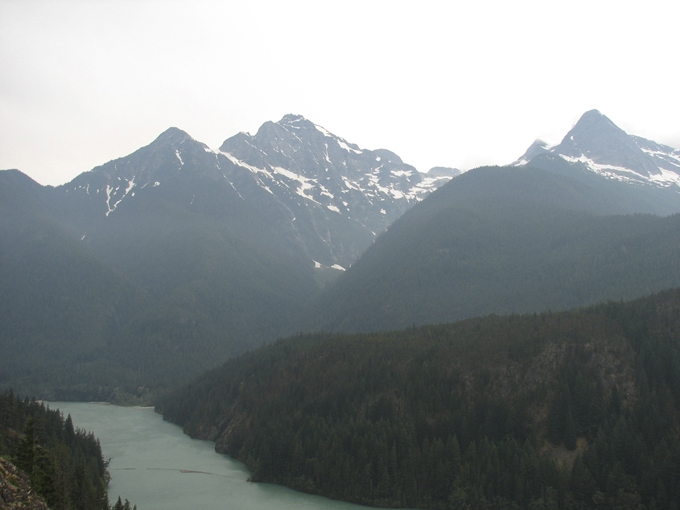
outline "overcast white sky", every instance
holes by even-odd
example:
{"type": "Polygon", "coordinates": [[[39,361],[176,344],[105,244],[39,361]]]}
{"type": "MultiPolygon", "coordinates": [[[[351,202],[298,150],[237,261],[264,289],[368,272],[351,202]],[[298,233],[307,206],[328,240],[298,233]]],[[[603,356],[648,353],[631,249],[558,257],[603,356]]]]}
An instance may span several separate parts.
{"type": "Polygon", "coordinates": [[[556,144],[586,110],[597,108],[626,131],[680,148],[680,61],[678,37],[680,7],[677,1],[456,1],[278,1],[0,0],[0,169],[18,168],[43,184],[59,185],[98,165],[147,145],[169,126],[177,126],[214,149],[239,130],[254,133],[265,120],[278,121],[285,113],[298,113],[364,149],[388,148],[422,171],[438,165],[466,169],[483,164],[503,164],[516,160],[537,137],[556,144]]]}

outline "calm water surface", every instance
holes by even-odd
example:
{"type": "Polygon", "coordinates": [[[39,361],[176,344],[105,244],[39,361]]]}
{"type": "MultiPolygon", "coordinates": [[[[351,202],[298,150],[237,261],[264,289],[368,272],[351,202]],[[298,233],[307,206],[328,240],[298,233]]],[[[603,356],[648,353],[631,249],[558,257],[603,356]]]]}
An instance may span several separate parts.
{"type": "Polygon", "coordinates": [[[244,465],[214,451],[214,443],[188,438],[179,427],[163,421],[162,417],[149,408],[133,408],[99,404],[64,402],[50,402],[50,409],[59,408],[65,416],[71,414],[75,426],[92,432],[99,438],[105,459],[110,459],[109,470],[112,477],[109,487],[109,498],[113,504],[119,496],[126,498],[140,510],[183,510],[187,509],[222,510],[278,510],[295,509],[318,510],[357,510],[370,508],[303,494],[279,486],[246,482],[249,474],[244,465]]]}

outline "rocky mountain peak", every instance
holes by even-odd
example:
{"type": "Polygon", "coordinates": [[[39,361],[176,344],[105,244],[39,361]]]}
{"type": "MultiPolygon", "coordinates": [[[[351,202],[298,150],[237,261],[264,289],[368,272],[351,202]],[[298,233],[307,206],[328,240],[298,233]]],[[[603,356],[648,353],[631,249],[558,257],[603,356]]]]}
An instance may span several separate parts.
{"type": "Polygon", "coordinates": [[[285,114],[282,118],[277,124],[288,126],[295,128],[299,128],[304,127],[309,128],[313,128],[314,124],[301,115],[297,114],[285,114]]]}
{"type": "Polygon", "coordinates": [[[592,109],[585,112],[580,118],[575,127],[583,128],[601,125],[605,124],[611,128],[619,129],[612,121],[598,110],[596,109],[592,109]]]}
{"type": "Polygon", "coordinates": [[[360,254],[361,246],[366,246],[392,222],[413,204],[450,179],[452,175],[430,176],[419,172],[392,152],[384,149],[372,150],[364,149],[334,134],[300,115],[288,114],[277,122],[265,122],[254,136],[241,133],[226,140],[219,149],[235,166],[227,171],[227,177],[243,197],[260,196],[265,189],[267,197],[276,201],[290,219],[292,229],[318,233],[322,239],[315,247],[308,244],[308,251],[313,259],[327,265],[338,264],[345,267],[360,254]],[[358,243],[346,243],[349,233],[362,241],[358,243]]]}
{"type": "Polygon", "coordinates": [[[193,139],[188,133],[172,126],[162,133],[151,143],[126,156],[108,162],[78,176],[70,182],[58,187],[71,197],[70,202],[79,197],[76,201],[90,210],[90,214],[108,216],[118,209],[120,205],[134,198],[144,189],[145,193],[175,180],[179,177],[196,176],[207,176],[213,180],[224,178],[216,163],[216,155],[204,144],[193,139]]]}
{"type": "Polygon", "coordinates": [[[580,168],[584,168],[609,179],[625,182],[648,184],[660,187],[680,186],[680,151],[628,134],[598,110],[590,110],[583,114],[579,120],[559,144],[553,147],[538,141],[534,142],[522,157],[514,165],[535,164],[544,155],[552,155],[580,168]]]}
{"type": "Polygon", "coordinates": [[[184,131],[178,128],[174,127],[170,127],[158,136],[149,146],[168,145],[178,145],[182,143],[188,139],[192,139],[190,135],[184,131]]]}
{"type": "Polygon", "coordinates": [[[626,169],[647,178],[661,173],[657,167],[643,151],[638,147],[633,138],[597,110],[590,110],[584,114],[555,149],[557,153],[570,158],[581,158],[589,160],[598,165],[605,165],[612,168],[626,169]]]}

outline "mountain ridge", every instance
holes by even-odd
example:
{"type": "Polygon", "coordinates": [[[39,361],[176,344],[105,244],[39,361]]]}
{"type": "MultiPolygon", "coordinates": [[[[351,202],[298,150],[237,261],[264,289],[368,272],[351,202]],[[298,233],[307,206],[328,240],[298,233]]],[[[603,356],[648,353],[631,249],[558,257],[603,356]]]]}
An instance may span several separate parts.
{"type": "MultiPolygon", "coordinates": [[[[346,268],[368,247],[375,237],[408,208],[455,175],[455,171],[440,171],[427,178],[392,152],[381,148],[374,151],[361,149],[299,115],[288,114],[278,122],[265,122],[254,136],[241,132],[225,140],[216,152],[178,128],[169,128],[148,145],[128,155],[103,164],[56,188],[63,194],[62,203],[78,202],[75,208],[88,208],[89,214],[97,216],[115,214],[116,209],[139,195],[159,194],[158,188],[176,180],[199,176],[221,188],[225,200],[254,201],[297,239],[311,260],[330,266],[338,264],[346,268]]],[[[175,201],[184,201],[183,207],[194,205],[194,197],[176,190],[175,201]]]]}

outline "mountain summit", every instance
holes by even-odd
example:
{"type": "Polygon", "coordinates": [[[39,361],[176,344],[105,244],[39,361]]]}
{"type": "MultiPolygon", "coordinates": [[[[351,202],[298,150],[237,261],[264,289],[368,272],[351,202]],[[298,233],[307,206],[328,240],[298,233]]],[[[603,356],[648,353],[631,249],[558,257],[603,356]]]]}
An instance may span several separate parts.
{"type": "Polygon", "coordinates": [[[226,140],[219,149],[219,154],[224,156],[234,165],[229,167],[226,176],[243,198],[261,200],[264,192],[281,207],[292,228],[299,232],[315,233],[305,245],[312,259],[329,265],[336,264],[346,267],[363,252],[379,233],[383,231],[409,208],[436,188],[450,179],[451,175],[428,176],[417,171],[413,166],[406,164],[394,153],[385,149],[375,150],[362,149],[299,115],[287,114],[279,122],[265,122],[254,136],[244,133],[240,133],[226,140]]]}
{"type": "Polygon", "coordinates": [[[680,150],[675,149],[640,137],[630,135],[618,127],[607,117],[597,110],[591,110],[586,112],[558,145],[551,147],[539,140],[535,141],[523,156],[513,164],[517,166],[528,164],[535,166],[545,166],[549,156],[556,157],[570,164],[575,168],[584,169],[611,180],[648,185],[660,188],[670,188],[680,191],[680,150]]]}

